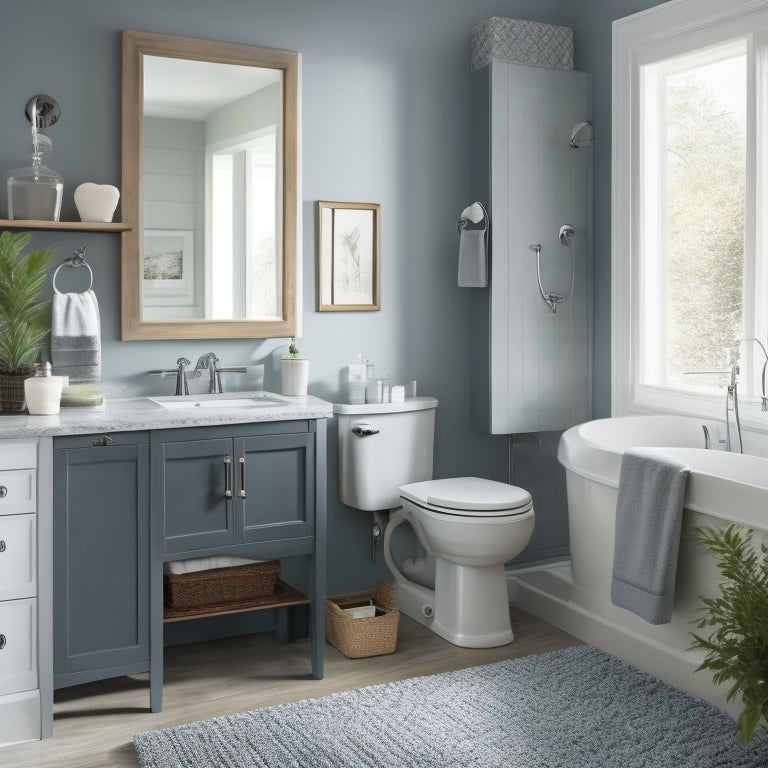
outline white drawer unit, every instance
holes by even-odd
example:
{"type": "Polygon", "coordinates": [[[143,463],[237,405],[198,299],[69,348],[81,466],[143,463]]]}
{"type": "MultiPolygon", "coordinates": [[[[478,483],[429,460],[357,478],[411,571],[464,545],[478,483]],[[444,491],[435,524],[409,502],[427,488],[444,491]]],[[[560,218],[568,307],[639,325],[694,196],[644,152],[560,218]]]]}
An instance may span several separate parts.
{"type": "Polygon", "coordinates": [[[33,598],[0,602],[0,695],[13,694],[36,689],[38,684],[37,665],[37,601],[33,598]]]}
{"type": "Polygon", "coordinates": [[[17,514],[26,514],[36,512],[36,482],[37,448],[36,442],[30,441],[5,440],[0,442],[0,515],[17,514]]]}
{"type": "Polygon", "coordinates": [[[0,440],[0,745],[41,737],[41,701],[39,685],[38,592],[38,509],[37,469],[38,465],[38,440],[0,440]]]}
{"type": "Polygon", "coordinates": [[[0,601],[33,597],[37,595],[36,540],[36,515],[32,514],[0,516],[0,601]]]}

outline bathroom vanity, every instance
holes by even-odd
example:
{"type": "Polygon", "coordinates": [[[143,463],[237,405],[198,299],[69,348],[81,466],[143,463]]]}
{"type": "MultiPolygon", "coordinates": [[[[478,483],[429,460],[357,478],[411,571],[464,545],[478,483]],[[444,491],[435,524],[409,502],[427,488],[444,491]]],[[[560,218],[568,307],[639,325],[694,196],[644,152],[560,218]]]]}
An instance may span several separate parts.
{"type": "Polygon", "coordinates": [[[0,664],[0,743],[51,736],[53,689],[121,675],[150,672],[150,709],[158,712],[162,706],[163,626],[168,622],[210,617],[218,612],[211,608],[178,616],[163,613],[163,563],[173,560],[227,553],[258,560],[297,558],[307,566],[301,593],[282,581],[272,596],[238,607],[234,611],[273,610],[278,643],[296,639],[296,606],[308,606],[312,677],[323,678],[325,581],[326,421],[332,414],[331,405],[315,398],[284,398],[263,393],[227,394],[228,405],[219,406],[220,395],[165,399],[136,398],[108,401],[103,410],[65,409],[57,416],[1,416],[0,485],[7,490],[0,500],[0,664]]]}

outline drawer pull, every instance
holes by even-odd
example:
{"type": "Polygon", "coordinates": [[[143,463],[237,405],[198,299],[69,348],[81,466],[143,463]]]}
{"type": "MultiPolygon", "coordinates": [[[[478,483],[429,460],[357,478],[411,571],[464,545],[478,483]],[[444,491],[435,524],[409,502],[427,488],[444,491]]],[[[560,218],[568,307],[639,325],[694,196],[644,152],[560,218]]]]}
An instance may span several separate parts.
{"type": "Polygon", "coordinates": [[[232,472],[231,459],[229,455],[224,455],[225,475],[225,498],[232,498],[232,472]]]}
{"type": "Polygon", "coordinates": [[[7,487],[5,486],[0,486],[0,499],[5,498],[7,495],[7,487]]]}
{"type": "Polygon", "coordinates": [[[0,540],[0,553],[5,552],[7,547],[6,548],[6,543],[4,540],[0,540]]]}
{"type": "Polygon", "coordinates": [[[7,640],[6,636],[4,634],[0,634],[0,650],[2,650],[5,648],[7,640]]]}
{"type": "Polygon", "coordinates": [[[92,446],[99,447],[113,445],[114,442],[112,438],[108,436],[104,436],[99,438],[94,438],[92,441],[92,446]]]}
{"type": "Polygon", "coordinates": [[[245,460],[244,456],[239,458],[240,472],[240,484],[241,488],[239,492],[239,498],[246,498],[245,477],[245,460]]]}

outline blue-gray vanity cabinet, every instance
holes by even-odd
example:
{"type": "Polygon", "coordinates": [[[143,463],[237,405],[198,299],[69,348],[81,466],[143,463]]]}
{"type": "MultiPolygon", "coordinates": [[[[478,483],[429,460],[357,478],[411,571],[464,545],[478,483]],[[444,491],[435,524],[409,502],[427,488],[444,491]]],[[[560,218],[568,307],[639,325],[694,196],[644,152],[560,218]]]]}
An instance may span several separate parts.
{"type": "Polygon", "coordinates": [[[54,508],[53,536],[54,612],[54,687],[58,688],[111,677],[150,670],[149,617],[149,530],[149,438],[147,432],[126,432],[106,435],[68,436],[54,438],[53,464],[54,508]]]}
{"type": "MultiPolygon", "coordinates": [[[[164,617],[162,598],[162,561],[217,554],[231,554],[256,559],[306,558],[306,596],[291,589],[262,606],[247,607],[242,610],[274,609],[277,635],[285,641],[294,638],[295,605],[309,603],[310,658],[313,678],[321,679],[324,673],[325,603],[326,419],[299,420],[155,430],[151,434],[151,500],[152,512],[151,617],[152,655],[151,696],[153,711],[159,710],[162,700],[162,628],[164,617]]],[[[203,610],[197,617],[214,615],[203,610]]]]}
{"type": "Polygon", "coordinates": [[[154,503],[162,509],[164,554],[169,555],[279,541],[286,542],[283,554],[308,554],[314,551],[315,515],[315,431],[311,422],[299,421],[158,431],[152,437],[152,482],[154,503]],[[309,547],[300,552],[301,540],[309,547]]]}

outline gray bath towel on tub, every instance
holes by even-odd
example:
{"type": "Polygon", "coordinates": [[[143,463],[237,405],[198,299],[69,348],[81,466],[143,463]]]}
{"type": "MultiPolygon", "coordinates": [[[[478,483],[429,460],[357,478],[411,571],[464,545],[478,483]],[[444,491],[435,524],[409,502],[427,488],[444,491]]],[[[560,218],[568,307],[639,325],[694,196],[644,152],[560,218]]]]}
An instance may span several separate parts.
{"type": "Polygon", "coordinates": [[[615,542],[611,599],[614,604],[631,611],[652,624],[668,623],[671,618],[686,484],[690,469],[686,464],[647,450],[633,449],[625,452],[622,459],[616,515],[615,542]]]}
{"type": "Polygon", "coordinates": [[[98,382],[101,377],[101,356],[100,313],[95,293],[91,289],[81,293],[65,293],[55,292],[52,301],[52,319],[51,352],[54,375],[70,376],[70,382],[98,382]]]}

